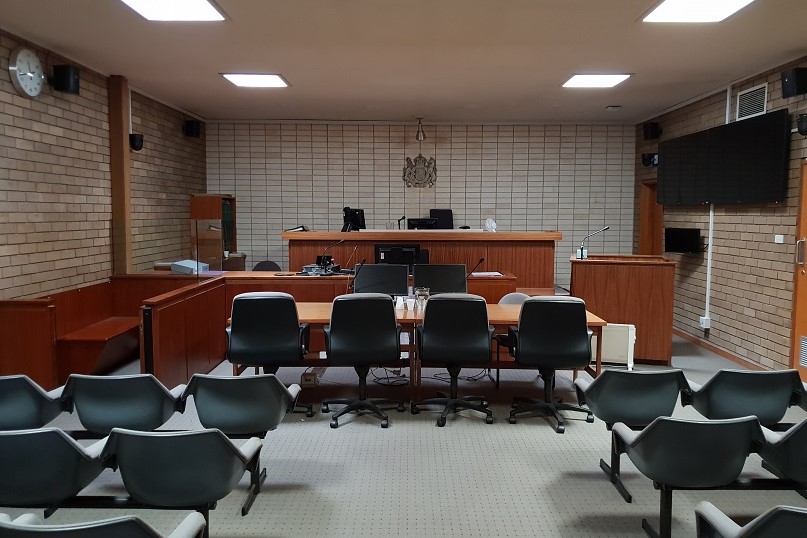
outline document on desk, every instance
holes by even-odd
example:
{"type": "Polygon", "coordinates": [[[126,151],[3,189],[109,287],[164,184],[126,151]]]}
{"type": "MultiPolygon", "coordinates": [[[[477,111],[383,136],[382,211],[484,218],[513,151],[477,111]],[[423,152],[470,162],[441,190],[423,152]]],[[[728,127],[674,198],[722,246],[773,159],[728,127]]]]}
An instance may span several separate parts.
{"type": "Polygon", "coordinates": [[[492,271],[490,272],[474,272],[473,271],[472,276],[479,277],[492,277],[503,276],[503,274],[497,271],[492,271]]]}

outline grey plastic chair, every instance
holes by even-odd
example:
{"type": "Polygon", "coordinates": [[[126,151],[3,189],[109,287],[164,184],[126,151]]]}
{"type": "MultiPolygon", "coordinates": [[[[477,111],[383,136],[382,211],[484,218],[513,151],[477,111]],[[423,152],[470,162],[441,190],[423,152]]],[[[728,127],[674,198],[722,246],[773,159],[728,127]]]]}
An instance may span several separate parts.
{"type": "Polygon", "coordinates": [[[163,538],[196,538],[202,536],[206,525],[204,518],[201,514],[195,512],[190,514],[168,535],[161,534],[138,517],[132,515],[82,523],[54,525],[44,525],[41,518],[37,514],[29,513],[23,514],[12,521],[8,515],[0,513],[0,536],[11,538],[23,538],[44,536],[58,538],[163,538]]]}
{"type": "Polygon", "coordinates": [[[463,366],[482,366],[490,362],[493,327],[489,325],[485,299],[477,295],[461,293],[445,293],[428,298],[424,314],[423,323],[416,326],[415,331],[417,351],[422,363],[427,366],[443,366],[448,370],[450,378],[450,396],[433,398],[411,404],[411,414],[419,414],[419,406],[435,405],[444,406],[443,411],[437,421],[437,427],[444,427],[449,414],[468,409],[483,413],[487,424],[493,423],[493,414],[485,400],[477,396],[458,397],[458,377],[463,366]]]}
{"type": "MultiPolygon", "coordinates": [[[[588,407],[597,418],[604,421],[609,431],[615,423],[622,423],[633,429],[642,429],[658,417],[671,416],[678,400],[679,393],[688,392],[689,386],[683,372],[678,369],[659,371],[641,371],[605,370],[596,378],[592,380],[580,376],[574,383],[579,403],[588,407]]],[[[612,445],[610,466],[600,458],[600,466],[626,501],[631,503],[632,497],[621,480],[620,465],[620,458],[612,445]]]]}
{"type": "Polygon", "coordinates": [[[695,507],[697,538],[779,538],[803,536],[807,536],[807,509],[798,507],[786,506],[777,506],[767,511],[743,526],[738,525],[712,504],[704,501],[700,503],[695,507]]]}
{"type": "Polygon", "coordinates": [[[12,375],[8,376],[0,376],[0,430],[15,430],[39,428],[44,426],[62,412],[61,399],[63,387],[47,392],[27,376],[23,375],[12,375]]]}
{"type": "Polygon", "coordinates": [[[268,431],[276,429],[287,413],[293,411],[298,396],[301,390],[300,385],[294,384],[287,388],[274,374],[240,377],[224,377],[201,374],[193,374],[182,396],[183,400],[193,395],[196,410],[201,424],[206,428],[217,428],[230,437],[239,436],[264,437],[268,431]]]}
{"type": "Polygon", "coordinates": [[[763,427],[766,442],[760,451],[763,466],[779,478],[793,480],[807,487],[807,419],[793,426],[784,433],[778,433],[763,427]]]}
{"type": "Polygon", "coordinates": [[[102,376],[71,374],[68,379],[62,395],[63,406],[68,409],[74,408],[81,423],[88,432],[105,435],[115,427],[137,430],[150,431],[160,427],[176,412],[184,411],[184,401],[180,399],[186,385],[179,385],[170,391],[151,374],[143,374],[112,376],[102,376]]]}
{"type": "Polygon", "coordinates": [[[642,527],[648,535],[669,538],[671,534],[672,512],[672,492],[676,489],[704,489],[725,486],[735,481],[739,476],[749,454],[758,452],[764,441],[763,432],[756,417],[707,421],[693,421],[662,417],[656,419],[639,433],[620,423],[614,425],[612,431],[614,451],[618,454],[625,453],[640,472],[653,481],[655,486],[660,492],[660,527],[657,532],[646,519],[642,519],[642,527]]]}
{"type": "Polygon", "coordinates": [[[691,395],[682,396],[682,405],[691,405],[703,416],[710,419],[725,419],[752,415],[758,417],[761,424],[767,427],[774,427],[783,417],[789,406],[799,404],[804,390],[797,370],[758,371],[734,370],[727,369],[719,371],[702,386],[690,381],[691,395]]]}
{"type": "MultiPolygon", "coordinates": [[[[530,298],[530,295],[520,292],[510,292],[501,297],[497,304],[522,305],[526,300],[530,298]]],[[[500,357],[501,348],[507,348],[511,347],[512,343],[510,339],[509,333],[497,333],[499,334],[494,334],[493,339],[496,343],[496,360],[498,361],[500,357]]],[[[496,378],[493,380],[490,369],[488,371],[488,376],[495,384],[496,388],[499,388],[500,384],[500,369],[496,369],[496,378]]]]}
{"type": "MultiPolygon", "coordinates": [[[[264,373],[275,374],[280,367],[291,367],[302,366],[309,345],[310,329],[308,324],[300,324],[294,297],[288,293],[278,292],[249,292],[236,295],[232,303],[231,325],[227,328],[228,340],[227,360],[235,365],[255,367],[256,374],[261,367],[264,373]]],[[[314,414],[312,404],[299,404],[310,418],[314,414]]]]}
{"type": "Polygon", "coordinates": [[[323,401],[322,413],[330,412],[330,405],[339,404],[346,406],[332,415],[330,427],[338,428],[338,418],[347,413],[365,410],[381,418],[381,428],[387,428],[389,424],[388,415],[378,406],[394,404],[400,413],[405,410],[403,403],[385,399],[368,399],[366,380],[371,366],[395,363],[401,361],[400,340],[401,326],[396,321],[395,307],[391,296],[383,293],[355,293],[334,298],[330,324],[324,328],[328,364],[334,366],[353,366],[359,378],[359,399],[336,399],[323,401]]]}
{"type": "Polygon", "coordinates": [[[5,431],[0,434],[0,505],[18,507],[38,507],[55,509],[64,501],[74,496],[100,475],[104,468],[100,456],[105,440],[99,441],[85,449],[60,429],[53,428],[31,430],[5,431]]]}
{"type": "Polygon", "coordinates": [[[518,328],[512,326],[509,331],[510,346],[509,351],[520,367],[538,369],[544,384],[544,401],[515,398],[510,412],[509,423],[516,424],[518,414],[540,412],[553,415],[556,420],[556,433],[565,432],[564,420],[559,410],[568,410],[586,413],[586,422],[593,422],[594,418],[590,411],[581,407],[556,401],[553,394],[556,369],[576,369],[586,367],[591,361],[590,339],[587,326],[585,302],[575,297],[541,296],[528,298],[522,305],[518,328]]]}
{"type": "Polygon", "coordinates": [[[202,514],[209,527],[209,510],[215,507],[216,502],[232,492],[245,472],[250,472],[250,488],[248,496],[242,507],[242,516],[247,514],[265,479],[265,472],[259,472],[262,441],[254,436],[240,447],[236,447],[219,429],[209,429],[180,432],[146,432],[114,428],[110,434],[101,456],[106,467],[117,468],[129,495],[136,501],[155,508],[183,509],[196,510],[202,514]]]}

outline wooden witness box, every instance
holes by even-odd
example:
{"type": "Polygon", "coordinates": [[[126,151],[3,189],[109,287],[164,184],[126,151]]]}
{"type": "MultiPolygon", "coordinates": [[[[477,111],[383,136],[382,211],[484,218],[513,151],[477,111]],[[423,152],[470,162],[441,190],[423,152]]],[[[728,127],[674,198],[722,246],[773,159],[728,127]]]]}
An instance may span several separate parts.
{"type": "Polygon", "coordinates": [[[631,324],[636,327],[636,340],[633,357],[640,361],[670,365],[672,353],[674,283],[676,263],[659,256],[623,255],[591,255],[586,259],[571,258],[571,295],[584,299],[587,309],[610,323],[631,324]]]}

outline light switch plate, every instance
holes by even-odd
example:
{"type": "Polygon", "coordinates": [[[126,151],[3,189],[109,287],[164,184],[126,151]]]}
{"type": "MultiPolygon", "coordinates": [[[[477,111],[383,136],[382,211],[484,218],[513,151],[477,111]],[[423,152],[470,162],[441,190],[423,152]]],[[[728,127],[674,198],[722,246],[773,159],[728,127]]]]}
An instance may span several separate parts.
{"type": "Polygon", "coordinates": [[[781,234],[775,234],[774,241],[777,244],[783,244],[784,242],[784,236],[781,234]]]}

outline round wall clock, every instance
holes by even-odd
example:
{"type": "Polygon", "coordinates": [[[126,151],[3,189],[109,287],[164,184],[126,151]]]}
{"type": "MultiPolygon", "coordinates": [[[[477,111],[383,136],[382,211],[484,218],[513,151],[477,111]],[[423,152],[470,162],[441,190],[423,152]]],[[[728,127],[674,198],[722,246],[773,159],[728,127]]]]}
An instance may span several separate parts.
{"type": "Polygon", "coordinates": [[[45,81],[44,70],[36,52],[26,47],[18,47],[12,51],[9,61],[9,69],[11,81],[15,89],[22,95],[31,98],[38,96],[42,91],[45,81]]]}

